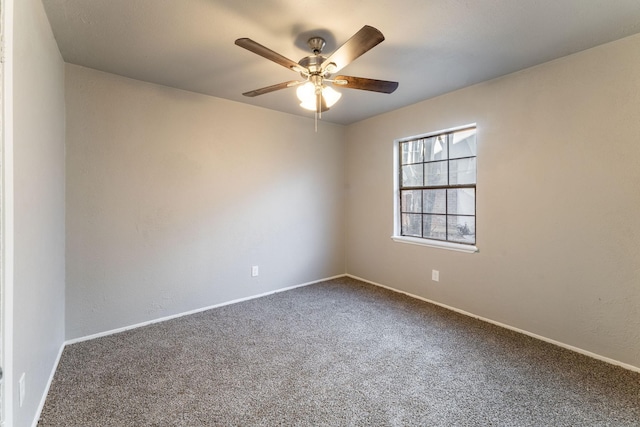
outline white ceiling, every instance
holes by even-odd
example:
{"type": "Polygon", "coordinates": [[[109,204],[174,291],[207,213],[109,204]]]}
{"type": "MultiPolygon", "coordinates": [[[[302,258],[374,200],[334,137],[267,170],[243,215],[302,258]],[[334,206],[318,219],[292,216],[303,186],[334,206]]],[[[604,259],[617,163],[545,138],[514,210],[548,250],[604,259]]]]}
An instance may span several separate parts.
{"type": "Polygon", "coordinates": [[[243,92],[298,78],[298,74],[234,45],[235,38],[247,37],[295,61],[309,54],[305,42],[311,35],[321,35],[328,41],[324,53],[329,54],[347,40],[365,24],[378,28],[387,39],[343,69],[341,74],[400,82],[399,88],[391,95],[342,88],[343,98],[321,118],[326,121],[348,124],[429,98],[640,32],[640,0],[237,0],[42,0],[64,61],[136,79],[246,103],[293,114],[308,116],[313,114],[300,108],[292,88],[252,98],[242,97],[243,92]]]}

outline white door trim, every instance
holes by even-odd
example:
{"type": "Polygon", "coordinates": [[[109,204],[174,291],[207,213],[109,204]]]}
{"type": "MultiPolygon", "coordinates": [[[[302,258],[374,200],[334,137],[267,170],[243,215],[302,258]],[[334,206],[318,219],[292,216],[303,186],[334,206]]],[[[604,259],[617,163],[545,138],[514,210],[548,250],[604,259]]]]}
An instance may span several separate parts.
{"type": "Polygon", "coordinates": [[[4,426],[13,426],[13,305],[14,265],[14,224],[13,161],[13,33],[14,0],[1,0],[2,14],[0,18],[2,22],[2,110],[1,161],[1,172],[0,181],[2,198],[1,202],[0,223],[1,240],[0,245],[0,260],[2,273],[0,279],[0,291],[2,295],[0,340],[2,338],[2,352],[1,356],[3,372],[1,408],[3,418],[0,424],[4,426]]]}

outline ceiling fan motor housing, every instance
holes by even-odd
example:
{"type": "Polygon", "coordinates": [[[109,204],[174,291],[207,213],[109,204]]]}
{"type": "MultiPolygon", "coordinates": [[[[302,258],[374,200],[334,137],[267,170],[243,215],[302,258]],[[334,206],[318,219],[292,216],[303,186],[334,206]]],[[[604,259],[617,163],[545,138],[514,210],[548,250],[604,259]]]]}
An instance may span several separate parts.
{"type": "MultiPolygon", "coordinates": [[[[298,63],[307,69],[309,74],[313,75],[314,74],[321,74],[321,65],[325,62],[327,58],[318,54],[315,55],[313,55],[306,57],[302,58],[298,63]]],[[[307,77],[302,73],[300,74],[304,77],[307,77]]]]}

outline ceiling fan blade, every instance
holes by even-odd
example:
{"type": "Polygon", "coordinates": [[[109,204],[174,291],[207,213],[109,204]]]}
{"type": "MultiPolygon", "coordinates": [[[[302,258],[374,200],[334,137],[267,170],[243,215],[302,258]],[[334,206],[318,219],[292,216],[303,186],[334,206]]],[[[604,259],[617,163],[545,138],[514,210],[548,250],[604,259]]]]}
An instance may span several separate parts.
{"type": "Polygon", "coordinates": [[[262,88],[243,93],[244,96],[250,97],[254,97],[260,95],[287,88],[296,86],[305,82],[301,81],[298,81],[292,80],[294,81],[290,81],[277,84],[262,88]]]}
{"type": "Polygon", "coordinates": [[[248,38],[240,38],[235,41],[235,44],[250,51],[276,63],[297,72],[302,72],[307,70],[297,63],[258,43],[248,38]]]}
{"type": "Polygon", "coordinates": [[[322,63],[322,71],[326,71],[329,73],[335,73],[363,54],[374,47],[385,39],[383,35],[380,31],[373,27],[366,25],[361,29],[339,48],[328,57],[326,61],[322,63]]]}
{"type": "Polygon", "coordinates": [[[334,84],[341,87],[364,90],[389,94],[394,92],[400,83],[396,82],[349,76],[338,76],[332,79],[334,84]]]}

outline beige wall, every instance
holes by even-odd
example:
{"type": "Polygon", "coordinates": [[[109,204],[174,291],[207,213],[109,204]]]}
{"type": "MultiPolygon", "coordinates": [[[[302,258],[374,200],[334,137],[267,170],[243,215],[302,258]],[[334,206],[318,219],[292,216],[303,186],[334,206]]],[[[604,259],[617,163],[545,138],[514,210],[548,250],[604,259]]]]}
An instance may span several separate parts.
{"type": "Polygon", "coordinates": [[[64,339],[65,234],[64,223],[65,206],[64,201],[65,136],[64,131],[64,66],[40,0],[21,0],[14,3],[14,124],[14,249],[13,390],[13,426],[27,426],[32,424],[64,339]],[[18,380],[25,373],[25,402],[19,406],[18,380]]]}
{"type": "Polygon", "coordinates": [[[640,368],[640,134],[640,36],[634,36],[351,125],[347,131],[346,165],[347,175],[347,269],[348,273],[521,329],[640,368]],[[392,149],[394,139],[476,122],[478,127],[477,254],[466,254],[393,242],[393,176],[392,149]],[[430,281],[432,268],[440,271],[440,283],[430,281]]]}
{"type": "Polygon", "coordinates": [[[322,122],[316,135],[312,120],[211,97],[150,84],[67,64],[66,69],[67,137],[67,303],[66,327],[67,339],[73,339],[344,273],[343,224],[344,216],[343,127],[322,122]],[[250,277],[251,265],[259,265],[259,277],[250,277]]]}

